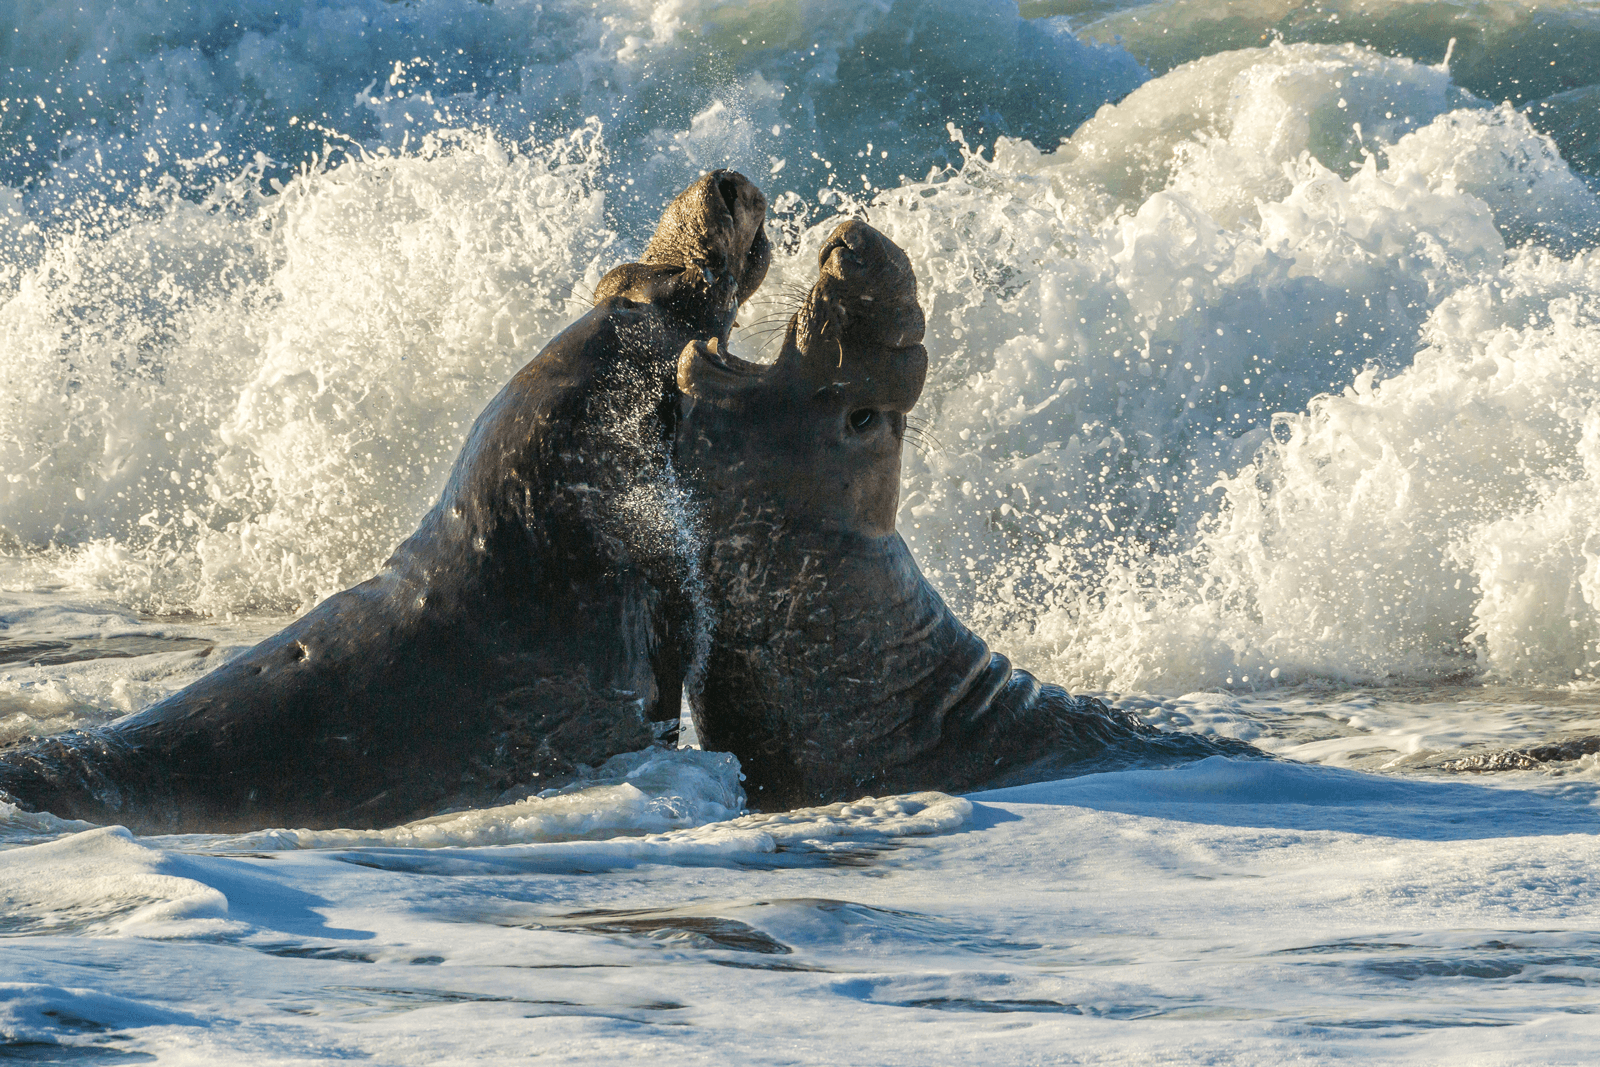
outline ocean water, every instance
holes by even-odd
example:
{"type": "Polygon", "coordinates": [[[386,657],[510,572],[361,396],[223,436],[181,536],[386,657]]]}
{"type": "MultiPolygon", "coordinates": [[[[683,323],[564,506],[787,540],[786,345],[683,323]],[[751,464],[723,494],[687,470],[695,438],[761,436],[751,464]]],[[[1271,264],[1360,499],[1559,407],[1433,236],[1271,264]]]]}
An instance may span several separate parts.
{"type": "Polygon", "coordinates": [[[622,755],[561,795],[380,830],[145,838],[0,807],[0,1057],[36,1062],[563,1061],[886,1063],[1590,1062],[1600,970],[1600,756],[1487,775],[1452,773],[1450,761],[1600,732],[1600,3],[1503,0],[1022,0],[601,0],[322,0],[294,3],[18,0],[0,9],[0,742],[112,720],[173,691],[375,568],[435,499],[468,424],[505,380],[576,314],[605,270],[636,255],[669,196],[705,168],[735,166],[769,193],[776,260],[732,347],[770,359],[785,285],[809,283],[818,247],[841,213],[867,218],[909,251],[929,316],[930,375],[905,468],[899,525],[926,572],[965,619],[1021,665],[1169,728],[1245,738],[1286,761],[1124,771],[961,798],[925,793],[792,813],[748,813],[732,757],[693,749],[622,755]]]}

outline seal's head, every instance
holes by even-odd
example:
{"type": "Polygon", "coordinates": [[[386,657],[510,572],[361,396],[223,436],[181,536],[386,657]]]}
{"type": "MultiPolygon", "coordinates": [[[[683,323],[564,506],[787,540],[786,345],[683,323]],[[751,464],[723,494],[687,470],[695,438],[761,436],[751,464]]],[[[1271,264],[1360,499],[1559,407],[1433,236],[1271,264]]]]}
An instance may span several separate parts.
{"type": "Polygon", "coordinates": [[[701,177],[677,196],[664,212],[640,263],[626,264],[607,273],[594,293],[596,304],[610,296],[652,303],[695,325],[711,324],[707,333],[726,341],[736,309],[760,286],[771,260],[771,246],[764,229],[767,201],[759,189],[744,176],[731,170],[715,170],[701,177]]]}
{"type": "Polygon", "coordinates": [[[684,468],[710,503],[714,525],[719,511],[766,511],[794,526],[822,532],[885,536],[894,532],[905,418],[919,397],[925,378],[924,317],[917,300],[916,280],[905,252],[873,227],[851,219],[836,228],[819,253],[819,277],[789,321],[780,358],[771,366],[750,363],[729,354],[724,340],[696,341],[685,348],[677,364],[683,411],[677,437],[684,468]]]}

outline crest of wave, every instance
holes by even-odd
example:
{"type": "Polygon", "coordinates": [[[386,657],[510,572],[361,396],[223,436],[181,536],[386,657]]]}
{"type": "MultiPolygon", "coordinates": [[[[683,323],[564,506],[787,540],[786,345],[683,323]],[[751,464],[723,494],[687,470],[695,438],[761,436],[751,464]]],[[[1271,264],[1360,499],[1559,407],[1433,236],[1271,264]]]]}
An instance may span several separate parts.
{"type": "MultiPolygon", "coordinates": [[[[1349,46],[1295,45],[1219,55],[1174,70],[1103,110],[1054,153],[1002,140],[991,162],[969,153],[964,169],[881,195],[865,210],[912,255],[929,315],[933,367],[923,406],[937,444],[908,458],[899,525],[932,579],[994,643],[1057,680],[1091,688],[1180,687],[1312,674],[1362,680],[1473,669],[1468,637],[1487,649],[1494,624],[1475,615],[1474,566],[1460,563],[1477,525],[1517,513],[1542,498],[1490,463],[1414,478],[1358,461],[1384,435],[1368,427],[1336,431],[1338,413],[1359,410],[1393,438],[1394,463],[1465,463],[1452,442],[1432,443],[1433,424],[1410,423],[1398,398],[1442,359],[1487,343],[1546,291],[1585,301],[1584,249],[1600,230],[1600,204],[1542,136],[1511,108],[1489,108],[1450,86],[1447,71],[1349,46]]],[[[1556,456],[1575,457],[1581,418],[1543,434],[1556,456]]],[[[1533,419],[1506,394],[1495,433],[1533,419]]],[[[1530,455],[1528,469],[1561,478],[1562,461],[1530,455]]]]}
{"type": "Polygon", "coordinates": [[[1117,569],[1101,592],[1079,604],[1076,617],[1056,612],[1038,628],[1058,643],[1061,666],[1119,687],[1247,681],[1311,675],[1361,681],[1448,675],[1485,669],[1491,677],[1548,684],[1594,679],[1600,649],[1600,263],[1591,251],[1568,261],[1532,247],[1513,254],[1504,270],[1449,297],[1429,319],[1425,347],[1408,370],[1380,384],[1364,373],[1345,393],[1317,398],[1305,414],[1280,416],[1280,434],[1235,476],[1220,480],[1222,504],[1190,552],[1117,569]]]}
{"type": "Polygon", "coordinates": [[[0,515],[19,541],[48,550],[61,577],[143,609],[211,612],[297,609],[371,574],[438,494],[467,426],[500,384],[582,308],[613,242],[594,180],[604,154],[597,129],[591,128],[522,152],[483,132],[432,135],[404,156],[377,152],[330,169],[307,169],[274,196],[258,196],[249,174],[194,204],[161,187],[96,231],[50,232],[43,254],[19,272],[0,315],[5,344],[0,373],[10,402],[0,410],[0,515]]]}

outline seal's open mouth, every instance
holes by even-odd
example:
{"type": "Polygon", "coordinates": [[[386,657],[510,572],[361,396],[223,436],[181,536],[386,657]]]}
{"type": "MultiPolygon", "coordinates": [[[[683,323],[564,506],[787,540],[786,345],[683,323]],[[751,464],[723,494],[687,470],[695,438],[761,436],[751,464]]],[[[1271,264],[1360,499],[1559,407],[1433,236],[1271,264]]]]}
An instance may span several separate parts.
{"type": "Polygon", "coordinates": [[[697,346],[695,350],[697,358],[724,372],[742,376],[758,376],[768,370],[766,366],[742,359],[729,351],[726,345],[713,336],[706,344],[697,346]]]}
{"type": "Polygon", "coordinates": [[[769,426],[781,408],[794,403],[821,404],[838,409],[839,424],[859,436],[882,424],[897,429],[920,395],[926,371],[926,351],[922,344],[924,318],[916,297],[916,281],[908,257],[890,239],[864,223],[850,219],[836,228],[820,251],[817,278],[785,327],[782,350],[774,364],[755,364],[730,353],[725,337],[691,343],[680,357],[678,383],[686,400],[736,404],[748,408],[752,417],[769,426]]]}

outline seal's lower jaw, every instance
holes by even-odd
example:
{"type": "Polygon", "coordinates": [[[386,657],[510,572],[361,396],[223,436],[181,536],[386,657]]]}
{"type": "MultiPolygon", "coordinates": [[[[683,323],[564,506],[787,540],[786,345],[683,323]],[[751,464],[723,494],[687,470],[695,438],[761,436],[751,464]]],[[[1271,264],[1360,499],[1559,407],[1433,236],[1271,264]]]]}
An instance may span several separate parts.
{"type": "Polygon", "coordinates": [[[718,339],[714,339],[697,351],[697,355],[711,364],[714,368],[732,374],[749,377],[759,376],[767,369],[759,364],[744,360],[730,352],[725,341],[719,343],[718,339]]]}
{"type": "Polygon", "coordinates": [[[728,351],[726,340],[714,337],[708,341],[694,340],[684,347],[678,361],[677,380],[680,391],[686,396],[697,399],[709,399],[727,394],[762,380],[772,367],[744,360],[728,351]]]}

